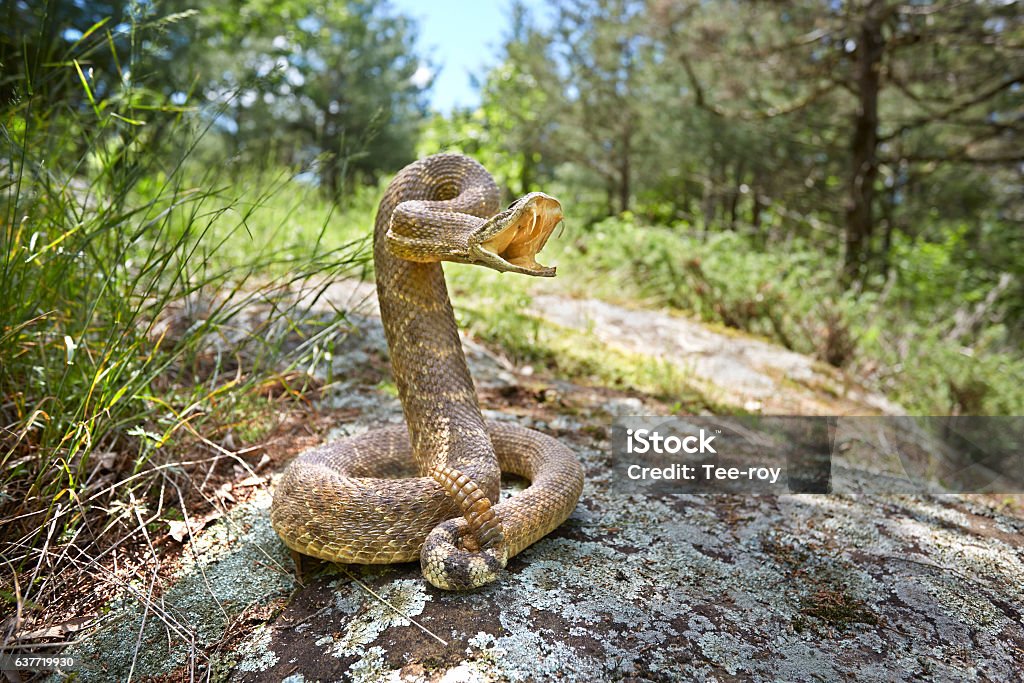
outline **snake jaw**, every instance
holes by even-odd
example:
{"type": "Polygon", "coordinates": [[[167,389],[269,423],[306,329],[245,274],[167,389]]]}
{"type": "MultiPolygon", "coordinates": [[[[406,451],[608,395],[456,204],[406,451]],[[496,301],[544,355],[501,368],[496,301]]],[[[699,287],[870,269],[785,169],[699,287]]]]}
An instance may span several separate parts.
{"type": "Polygon", "coordinates": [[[561,221],[563,216],[560,203],[552,197],[540,192],[533,192],[522,197],[506,210],[489,219],[470,241],[470,255],[473,262],[488,266],[502,272],[513,272],[535,276],[550,277],[555,276],[555,268],[544,266],[536,261],[536,256],[543,248],[554,229],[561,221]]]}

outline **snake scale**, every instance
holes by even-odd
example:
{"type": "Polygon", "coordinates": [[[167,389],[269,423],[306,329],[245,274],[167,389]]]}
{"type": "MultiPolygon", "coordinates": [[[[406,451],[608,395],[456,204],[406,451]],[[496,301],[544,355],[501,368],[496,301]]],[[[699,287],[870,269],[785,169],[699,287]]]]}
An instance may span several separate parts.
{"type": "Polygon", "coordinates": [[[423,574],[436,587],[451,590],[471,589],[494,581],[511,557],[558,527],[574,509],[583,487],[583,470],[572,451],[550,436],[512,424],[484,421],[461,344],[441,265],[444,260],[483,265],[500,271],[551,277],[555,270],[536,263],[535,257],[563,216],[558,201],[540,192],[530,193],[499,212],[498,189],[490,174],[476,161],[462,155],[439,154],[409,164],[390,183],[379,206],[374,228],[374,256],[380,311],[406,425],[393,426],[332,442],[301,454],[285,470],[273,496],[271,524],[292,552],[341,563],[380,564],[420,560],[423,574]],[[528,488],[499,504],[501,470],[529,479],[528,488]]]}

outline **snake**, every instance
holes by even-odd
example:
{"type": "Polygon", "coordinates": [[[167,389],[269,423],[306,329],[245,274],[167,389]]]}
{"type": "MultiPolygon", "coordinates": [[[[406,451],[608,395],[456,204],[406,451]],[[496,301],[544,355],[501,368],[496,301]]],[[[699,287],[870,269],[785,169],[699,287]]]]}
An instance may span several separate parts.
{"type": "Polygon", "coordinates": [[[503,272],[542,277],[554,277],[556,268],[540,265],[535,258],[563,217],[559,200],[541,192],[529,192],[501,211],[497,183],[480,163],[465,155],[445,153],[425,157],[406,166],[391,180],[378,206],[373,235],[373,256],[379,307],[393,374],[405,421],[326,443],[298,455],[286,468],[274,489],[270,523],[298,563],[305,556],[343,564],[384,564],[419,561],[424,579],[442,590],[470,590],[497,581],[508,560],[561,525],[573,511],[583,490],[584,470],[573,451],[557,439],[507,420],[484,420],[466,360],[442,268],[442,261],[479,265],[503,272]],[[501,501],[502,471],[529,480],[527,488],[501,501]]]}

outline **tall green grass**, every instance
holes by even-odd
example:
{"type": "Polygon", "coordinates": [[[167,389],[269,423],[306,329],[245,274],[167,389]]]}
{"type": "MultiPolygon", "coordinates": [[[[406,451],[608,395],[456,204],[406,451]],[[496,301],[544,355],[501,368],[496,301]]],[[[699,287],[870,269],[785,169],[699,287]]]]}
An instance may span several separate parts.
{"type": "MultiPolygon", "coordinates": [[[[0,556],[4,557],[0,602],[19,609],[40,605],[72,546],[80,560],[170,514],[168,507],[184,504],[166,492],[186,480],[188,464],[227,456],[244,465],[228,438],[247,418],[262,419],[267,383],[276,383],[283,394],[299,395],[309,386],[305,371],[344,325],[344,314],[311,316],[308,311],[327,281],[342,274],[358,274],[366,265],[366,239],[353,239],[357,229],[334,229],[345,220],[329,202],[308,200],[311,189],[284,171],[251,184],[225,173],[205,170],[191,161],[213,119],[209,113],[169,104],[123,77],[101,97],[88,71],[70,54],[41,77],[70,80],[77,88],[47,88],[26,81],[22,96],[0,110],[0,214],[3,242],[0,252],[0,556]]],[[[99,49],[94,43],[75,49],[99,49]]],[[[102,30],[92,40],[104,42],[102,30]]]]}

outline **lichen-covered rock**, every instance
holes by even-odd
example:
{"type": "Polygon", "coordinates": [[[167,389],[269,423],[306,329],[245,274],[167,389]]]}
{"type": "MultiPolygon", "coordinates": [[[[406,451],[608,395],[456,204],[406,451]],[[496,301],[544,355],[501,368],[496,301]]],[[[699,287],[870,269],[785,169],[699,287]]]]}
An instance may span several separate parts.
{"type": "Polygon", "coordinates": [[[159,676],[182,670],[204,673],[209,669],[227,671],[237,664],[239,670],[260,671],[275,663],[273,655],[264,646],[272,641],[272,633],[266,628],[254,630],[244,645],[227,657],[211,653],[245,611],[283,601],[294,587],[289,556],[269,524],[270,496],[264,492],[234,510],[197,537],[165,591],[155,591],[155,577],[133,582],[111,601],[108,612],[96,629],[66,651],[79,661],[75,680],[100,682],[159,676]]]}
{"type": "Polygon", "coordinates": [[[502,581],[470,594],[443,593],[421,581],[415,564],[386,568],[335,568],[303,588],[271,627],[271,641],[258,634],[273,663],[260,672],[236,670],[238,681],[277,680],[300,671],[305,681],[354,680],[594,680],[628,678],[643,680],[837,680],[855,675],[858,680],[1010,680],[1021,675],[1024,647],[1021,607],[1024,603],[1024,524],[956,499],[921,496],[675,496],[655,499],[612,493],[600,476],[604,456],[599,444],[576,442],[592,476],[576,513],[558,531],[512,560],[502,581]]]}
{"type": "MultiPolygon", "coordinates": [[[[650,495],[612,485],[607,430],[611,415],[657,410],[634,396],[552,381],[549,392],[517,385],[522,379],[500,359],[475,345],[469,355],[481,390],[512,398],[488,417],[545,426],[575,449],[586,468],[586,486],[576,511],[558,530],[511,560],[500,582],[468,594],[444,593],[424,582],[415,563],[388,567],[328,566],[301,588],[290,575],[285,550],[270,528],[265,497],[240,507],[201,534],[198,559],[184,563],[172,587],[148,600],[142,583],[113,605],[113,617],[75,649],[88,665],[79,672],[83,681],[165,676],[262,681],[319,681],[746,680],[1020,680],[1024,669],[1024,523],[962,497],[927,495],[650,495]],[[516,396],[559,396],[525,408],[516,396]],[[269,605],[259,619],[252,618],[253,605],[269,605]]],[[[401,408],[387,388],[353,377],[323,399],[322,409],[358,413],[337,428],[338,437],[401,419],[401,408]]],[[[370,317],[334,353],[335,378],[352,362],[384,353],[377,319],[370,317]]],[[[857,477],[871,477],[847,463],[843,475],[855,491],[857,477]]]]}

